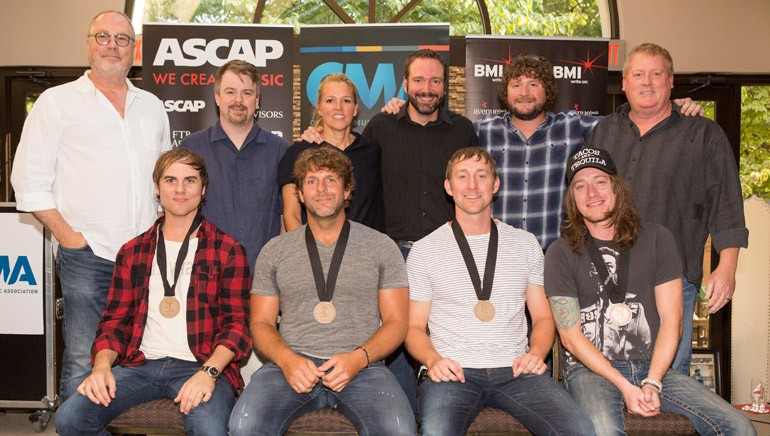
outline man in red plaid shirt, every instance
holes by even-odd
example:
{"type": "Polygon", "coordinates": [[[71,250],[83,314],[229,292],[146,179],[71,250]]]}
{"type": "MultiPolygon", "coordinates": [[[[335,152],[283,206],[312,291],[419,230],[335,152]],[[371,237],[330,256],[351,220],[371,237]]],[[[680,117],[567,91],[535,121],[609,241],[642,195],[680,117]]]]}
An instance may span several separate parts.
{"type": "Polygon", "coordinates": [[[235,401],[234,392],[244,386],[239,370],[239,363],[252,348],[247,326],[250,277],[247,257],[243,247],[231,237],[203,218],[199,211],[207,185],[207,175],[203,158],[188,149],[176,148],[161,155],[156,163],[153,176],[157,193],[166,214],[146,232],[125,244],[118,253],[110,291],[92,349],[93,371],[77,388],[78,393],[67,400],[56,412],[56,430],[63,435],[107,434],[104,426],[121,413],[135,405],[161,398],[169,398],[179,404],[187,434],[226,435],[229,416],[235,401]]]}

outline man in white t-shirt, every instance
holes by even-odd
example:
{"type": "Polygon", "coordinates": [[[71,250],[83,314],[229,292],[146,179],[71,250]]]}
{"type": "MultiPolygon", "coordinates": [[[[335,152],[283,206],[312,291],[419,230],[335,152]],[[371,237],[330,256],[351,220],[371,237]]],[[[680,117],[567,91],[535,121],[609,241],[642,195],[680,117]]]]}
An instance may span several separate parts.
{"type": "Polygon", "coordinates": [[[534,235],[491,218],[491,202],[500,185],[494,160],[483,148],[472,147],[458,150],[449,161],[446,172],[445,190],[455,201],[455,220],[442,226],[414,244],[407,263],[410,292],[409,328],[406,339],[407,350],[425,367],[418,390],[418,409],[422,435],[463,435],[479,411],[486,406],[502,409],[517,418],[527,429],[536,434],[593,434],[593,426],[563,388],[546,373],[545,358],[554,342],[555,328],[543,287],[543,253],[534,235]],[[528,341],[525,309],[529,309],[532,319],[532,334],[528,341]]]}
{"type": "Polygon", "coordinates": [[[55,418],[57,432],[62,435],[105,435],[104,426],[121,413],[135,405],[167,397],[178,403],[186,434],[227,435],[229,415],[235,402],[235,392],[245,387],[240,372],[240,361],[250,353],[251,341],[248,333],[247,318],[250,277],[246,251],[239,243],[204,218],[199,212],[208,179],[204,159],[188,149],[176,148],[162,154],[156,163],[153,174],[157,195],[166,212],[150,229],[123,245],[118,253],[107,305],[97,328],[92,350],[93,369],[77,388],[76,392],[58,409],[55,418]]]}

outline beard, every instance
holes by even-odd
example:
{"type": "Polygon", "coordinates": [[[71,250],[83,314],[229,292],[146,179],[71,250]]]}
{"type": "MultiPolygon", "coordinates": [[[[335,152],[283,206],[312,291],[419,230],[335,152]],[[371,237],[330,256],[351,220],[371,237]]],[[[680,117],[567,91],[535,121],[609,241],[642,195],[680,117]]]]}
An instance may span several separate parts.
{"type": "Polygon", "coordinates": [[[513,117],[521,120],[528,121],[535,119],[545,112],[545,104],[544,102],[540,104],[534,104],[531,110],[527,111],[521,111],[517,109],[515,104],[513,105],[509,105],[509,110],[513,117]]]}
{"type": "Polygon", "coordinates": [[[225,114],[226,119],[233,125],[242,126],[246,125],[250,118],[245,105],[234,104],[229,106],[225,114]],[[240,110],[244,112],[236,113],[230,109],[240,110]]]}
{"type": "Polygon", "coordinates": [[[127,77],[128,72],[131,67],[131,57],[127,57],[127,59],[120,61],[115,61],[111,59],[107,59],[101,56],[97,53],[89,55],[89,62],[92,70],[97,72],[105,76],[112,77],[123,78],[127,77]]]}
{"type": "Polygon", "coordinates": [[[318,206],[313,202],[306,202],[305,204],[306,212],[311,215],[318,219],[323,219],[336,217],[345,207],[345,200],[341,195],[335,203],[322,206],[318,206]]]}
{"type": "Polygon", "coordinates": [[[418,93],[413,96],[408,94],[408,98],[409,104],[417,110],[419,114],[426,115],[430,115],[436,112],[440,106],[442,106],[445,100],[446,96],[445,94],[441,96],[435,93],[425,92],[421,92],[423,93],[418,93]],[[418,99],[418,97],[432,97],[437,99],[431,104],[427,104],[421,103],[418,99]]]}

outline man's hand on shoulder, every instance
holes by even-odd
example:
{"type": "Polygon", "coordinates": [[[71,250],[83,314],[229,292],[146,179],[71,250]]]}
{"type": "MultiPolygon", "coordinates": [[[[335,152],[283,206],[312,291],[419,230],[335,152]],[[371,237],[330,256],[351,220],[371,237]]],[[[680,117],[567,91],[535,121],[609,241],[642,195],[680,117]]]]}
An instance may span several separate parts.
{"type": "Polygon", "coordinates": [[[513,361],[512,365],[513,375],[515,378],[523,374],[530,374],[541,375],[545,373],[546,369],[546,365],[542,359],[534,354],[530,353],[527,353],[513,361]]]}
{"type": "Polygon", "coordinates": [[[445,382],[454,381],[464,383],[465,379],[463,369],[459,364],[451,359],[443,357],[438,360],[428,365],[428,375],[431,380],[435,382],[445,382]]]}
{"type": "Polygon", "coordinates": [[[284,365],[280,366],[285,378],[292,389],[299,393],[310,393],[324,373],[318,369],[312,361],[299,355],[294,354],[284,365]]]}
{"type": "Polygon", "coordinates": [[[115,399],[116,387],[116,383],[110,367],[102,368],[95,367],[89,376],[85,378],[77,388],[77,392],[85,396],[94,403],[103,405],[104,407],[108,407],[112,399],[115,399]]]}
{"type": "Polygon", "coordinates": [[[202,371],[198,371],[186,381],[173,401],[179,404],[180,411],[186,415],[193,409],[199,406],[201,402],[206,402],[210,400],[213,394],[215,387],[215,379],[202,371]]]}
{"type": "Polygon", "coordinates": [[[359,371],[365,367],[367,362],[365,353],[355,350],[352,352],[335,355],[330,358],[317,369],[323,373],[322,380],[324,386],[336,392],[342,391],[347,384],[357,375],[359,371]]]}
{"type": "Polygon", "coordinates": [[[313,126],[309,126],[301,135],[301,139],[309,143],[315,143],[319,144],[323,143],[323,137],[320,135],[323,130],[323,126],[319,126],[317,127],[313,126]]]}
{"type": "Polygon", "coordinates": [[[395,97],[393,97],[381,110],[382,113],[388,113],[386,114],[396,115],[405,104],[406,104],[406,100],[402,100],[395,97]]]}
{"type": "Polygon", "coordinates": [[[673,100],[674,103],[680,107],[680,113],[686,116],[703,116],[705,113],[705,111],[700,104],[688,97],[686,98],[673,100]]]}

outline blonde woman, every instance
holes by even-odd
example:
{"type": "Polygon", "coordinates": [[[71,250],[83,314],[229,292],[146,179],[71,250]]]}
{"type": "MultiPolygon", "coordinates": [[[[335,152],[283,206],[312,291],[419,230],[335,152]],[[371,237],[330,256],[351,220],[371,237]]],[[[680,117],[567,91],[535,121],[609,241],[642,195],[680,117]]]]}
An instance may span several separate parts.
{"type": "Polygon", "coordinates": [[[299,154],[306,149],[322,146],[332,146],[342,151],[352,162],[355,187],[347,213],[348,218],[379,231],[384,230],[380,164],[380,145],[375,141],[350,130],[358,108],[358,94],[354,83],[345,75],[340,72],[326,76],[320,83],[316,105],[315,126],[324,126],[321,133],[324,142],[320,145],[303,141],[296,142],[288,148],[279,164],[278,173],[278,182],[281,187],[283,202],[283,220],[286,231],[294,230],[305,222],[304,210],[296,194],[296,187],[294,183],[294,165],[299,154]]]}

